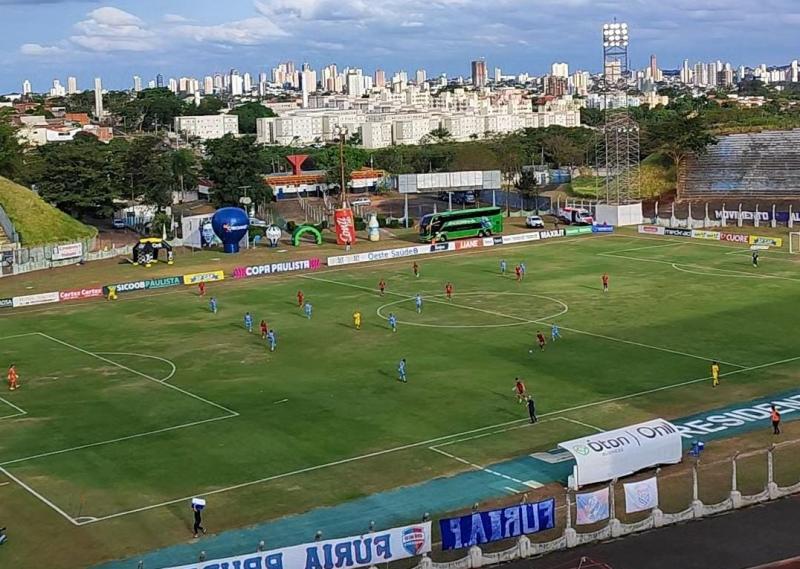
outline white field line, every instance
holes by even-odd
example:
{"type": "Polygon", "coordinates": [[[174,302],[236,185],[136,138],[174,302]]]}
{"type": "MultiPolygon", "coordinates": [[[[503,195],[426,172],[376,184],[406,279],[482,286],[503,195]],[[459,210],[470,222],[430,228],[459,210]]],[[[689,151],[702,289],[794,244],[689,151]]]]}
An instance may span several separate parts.
{"type": "Polygon", "coordinates": [[[0,487],[6,486],[10,484],[10,482],[2,482],[1,484],[0,482],[0,487]]]}
{"type": "MultiPolygon", "coordinates": [[[[412,449],[427,446],[436,446],[437,443],[498,428],[527,423],[530,419],[518,419],[452,434],[347,458],[327,463],[299,469],[206,492],[198,492],[179,498],[87,520],[76,522],[76,525],[86,525],[159,508],[178,503],[185,502],[198,495],[208,496],[227,492],[307,473],[412,449]]],[[[539,415],[539,417],[556,417],[563,414],[655,393],[710,380],[710,376],[659,387],[604,400],[586,403],[539,415]]],[[[723,373],[720,378],[800,360],[800,356],[795,357],[723,373]]]]}
{"type": "Polygon", "coordinates": [[[476,470],[484,472],[521,485],[525,485],[525,483],[518,479],[504,474],[497,471],[471,462],[455,455],[451,454],[436,447],[429,447],[429,450],[464,464],[476,470]]]}
{"type": "MultiPolygon", "coordinates": [[[[776,279],[800,282],[800,278],[795,278],[776,275],[769,273],[760,273],[756,275],[747,272],[730,269],[717,268],[691,264],[679,263],[683,267],[688,267],[708,271],[716,271],[717,273],[706,272],[701,274],[709,276],[727,276],[742,275],[750,277],[756,277],[764,279],[776,279]],[[718,273],[731,273],[728,275],[718,273]]],[[[656,259],[650,259],[620,255],[613,253],[597,253],[598,256],[631,260],[636,261],[663,264],[671,266],[678,264],[673,261],[656,259]]]]}
{"type": "Polygon", "coordinates": [[[601,433],[605,432],[605,429],[589,424],[585,422],[570,418],[566,417],[557,417],[559,418],[577,425],[585,427],[595,431],[601,433]]]}
{"type": "Polygon", "coordinates": [[[19,479],[11,474],[4,468],[0,467],[0,472],[16,483],[40,501],[52,509],[67,520],[74,525],[80,525],[69,515],[52,502],[19,479]]]}
{"type": "Polygon", "coordinates": [[[12,335],[1,337],[0,336],[0,341],[11,339],[24,337],[38,335],[38,332],[32,332],[28,333],[25,333],[12,335]]]}
{"type": "Polygon", "coordinates": [[[617,250],[610,254],[612,254],[645,250],[672,247],[687,243],[675,241],[672,241],[668,243],[664,243],[657,245],[653,245],[637,247],[617,250]]]}
{"type": "MultiPolygon", "coordinates": [[[[693,246],[718,248],[727,249],[734,249],[738,251],[745,251],[749,252],[749,249],[740,249],[741,244],[729,243],[731,244],[716,243],[706,240],[702,240],[682,238],[673,239],[665,237],[659,237],[647,236],[639,234],[632,234],[632,235],[616,233],[611,233],[607,236],[611,237],[644,240],[648,240],[666,242],[670,242],[678,244],[683,244],[693,246]]],[[[790,255],[789,251],[771,250],[770,253],[775,254],[790,255]]],[[[723,228],[717,228],[725,232],[723,228]]]]}
{"type": "Polygon", "coordinates": [[[176,367],[173,362],[165,358],[157,356],[137,353],[117,352],[96,352],[96,355],[110,356],[117,355],[138,357],[157,360],[167,364],[171,367],[170,373],[164,378],[156,381],[163,383],[171,379],[176,374],[176,367]]]}
{"type": "MultiPolygon", "coordinates": [[[[708,362],[717,361],[733,367],[743,368],[743,365],[727,362],[717,358],[710,358],[671,349],[614,337],[563,326],[558,326],[563,330],[575,333],[640,347],[696,359],[708,362]]],[[[527,319],[486,309],[465,305],[450,301],[446,302],[428,298],[428,302],[479,312],[524,323],[537,324],[551,324],[546,319],[527,319]]],[[[303,278],[374,292],[371,288],[362,286],[304,274],[303,278]]],[[[412,300],[415,297],[388,291],[386,293],[412,300]]]]}
{"type": "MultiPolygon", "coordinates": [[[[794,264],[800,263],[800,258],[782,258],[773,256],[774,253],[789,254],[781,251],[764,251],[760,253],[760,259],[766,259],[785,262],[796,263],[794,264]]],[[[727,255],[742,255],[747,254],[748,256],[753,253],[748,249],[743,250],[735,250],[724,254],[727,255]]]]}
{"type": "Polygon", "coordinates": [[[733,274],[715,273],[712,271],[718,271],[723,269],[708,268],[704,271],[691,270],[687,269],[676,263],[672,263],[672,268],[680,272],[701,276],[711,276],[731,278],[749,278],[760,279],[769,278],[756,274],[733,274]]]}
{"type": "MultiPolygon", "coordinates": [[[[416,258],[420,260],[425,259],[429,255],[424,255],[416,257],[406,257],[368,263],[360,263],[321,269],[316,273],[328,273],[366,269],[372,269],[376,267],[407,264],[410,259],[416,258]]],[[[515,250],[534,246],[538,247],[557,244],[573,244],[582,241],[607,237],[614,234],[594,234],[568,238],[550,239],[502,246],[503,251],[515,250]]],[[[42,312],[49,312],[64,308],[97,307],[99,303],[89,302],[71,302],[67,303],[55,303],[43,308],[28,308],[17,310],[11,310],[0,312],[0,319],[16,316],[22,316],[42,312]]],[[[150,299],[154,297],[177,294],[194,294],[189,286],[155,293],[123,295],[114,303],[150,299]]],[[[430,257],[430,260],[490,253],[497,250],[493,247],[483,247],[469,250],[440,252],[430,257]]],[[[228,288],[257,283],[260,279],[254,279],[224,280],[221,284],[228,288]]],[[[302,276],[299,274],[288,273],[263,278],[264,282],[283,282],[302,276]]],[[[23,334],[30,335],[39,333],[23,334]]]]}
{"type": "Polygon", "coordinates": [[[20,416],[26,415],[27,411],[12,403],[4,398],[0,397],[0,401],[4,403],[17,411],[17,412],[11,415],[0,416],[0,420],[8,419],[20,416]]]}
{"type": "Polygon", "coordinates": [[[44,333],[39,332],[40,335],[52,341],[105,362],[158,384],[226,412],[232,416],[238,416],[239,413],[219,404],[192,393],[181,388],[164,382],[144,373],[114,361],[96,353],[87,350],[44,333]]]}

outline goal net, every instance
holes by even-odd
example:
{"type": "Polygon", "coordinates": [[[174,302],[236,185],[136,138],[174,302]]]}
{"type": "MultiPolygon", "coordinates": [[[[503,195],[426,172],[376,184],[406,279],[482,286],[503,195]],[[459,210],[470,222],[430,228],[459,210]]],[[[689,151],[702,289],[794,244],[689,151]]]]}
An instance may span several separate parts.
{"type": "Polygon", "coordinates": [[[791,232],[789,235],[789,247],[790,253],[795,254],[800,254],[800,232],[791,232]]]}

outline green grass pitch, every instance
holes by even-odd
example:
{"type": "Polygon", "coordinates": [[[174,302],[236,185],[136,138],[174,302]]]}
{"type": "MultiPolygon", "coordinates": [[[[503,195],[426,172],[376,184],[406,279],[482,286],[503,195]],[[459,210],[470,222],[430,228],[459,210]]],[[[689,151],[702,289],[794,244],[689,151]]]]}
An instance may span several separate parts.
{"type": "MultiPolygon", "coordinates": [[[[213,284],[208,292],[219,299],[218,315],[190,287],[121,301],[65,305],[0,318],[0,365],[17,364],[23,388],[0,394],[0,480],[0,514],[14,513],[15,543],[4,554],[19,567],[74,568],[188,539],[186,503],[192,495],[213,495],[215,530],[224,530],[357,497],[469,468],[427,448],[437,440],[526,418],[512,391],[515,376],[521,376],[537,400],[538,410],[609,428],[660,415],[670,417],[795,386],[800,362],[776,363],[800,355],[796,303],[800,273],[789,254],[763,253],[759,270],[751,268],[746,249],[718,245],[617,236],[570,239],[418,259],[422,276],[414,278],[409,259],[300,275],[213,284]],[[256,329],[262,317],[278,332],[278,350],[271,354],[256,329]],[[528,265],[524,282],[499,273],[499,259],[528,265]],[[736,371],[715,391],[706,380],[713,359],[721,361],[723,374],[736,371]],[[314,308],[311,321],[297,308],[296,291],[301,288],[314,308]],[[530,353],[538,329],[549,339],[545,352],[530,353]],[[399,359],[407,358],[408,384],[396,381],[399,359]],[[246,310],[254,315],[256,331],[248,335],[242,323],[246,310]],[[551,322],[559,322],[563,339],[550,344],[551,322]],[[399,319],[398,333],[392,333],[385,319],[393,311],[399,319]],[[412,296],[419,292],[425,300],[421,315],[416,313],[412,296]],[[600,290],[603,271],[611,275],[610,293],[600,290]],[[453,301],[443,298],[447,280],[455,285],[453,301]],[[362,330],[353,328],[353,311],[363,313],[362,330]],[[384,298],[377,293],[381,277],[389,284],[384,298]]],[[[537,434],[489,437],[460,449],[479,465],[553,447],[561,439],[582,435],[579,425],[554,423],[537,434]]]]}

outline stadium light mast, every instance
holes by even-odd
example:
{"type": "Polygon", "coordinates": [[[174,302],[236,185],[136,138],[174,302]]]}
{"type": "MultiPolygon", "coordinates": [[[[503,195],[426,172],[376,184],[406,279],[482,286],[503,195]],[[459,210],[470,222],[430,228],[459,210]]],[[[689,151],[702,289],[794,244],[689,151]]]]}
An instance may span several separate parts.
{"type": "Polygon", "coordinates": [[[597,158],[598,166],[598,174],[604,177],[605,199],[606,204],[623,205],[636,201],[640,197],[639,180],[639,163],[640,153],[638,124],[628,113],[627,87],[630,76],[628,51],[630,38],[628,24],[615,21],[603,24],[602,33],[603,57],[603,70],[599,84],[602,94],[604,121],[598,140],[597,158]]]}

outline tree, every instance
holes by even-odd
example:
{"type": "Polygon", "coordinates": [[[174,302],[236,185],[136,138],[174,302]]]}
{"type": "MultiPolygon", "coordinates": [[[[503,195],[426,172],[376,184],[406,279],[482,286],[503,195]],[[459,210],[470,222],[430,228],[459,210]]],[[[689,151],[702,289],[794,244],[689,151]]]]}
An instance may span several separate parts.
{"type": "Polygon", "coordinates": [[[206,141],[206,158],[203,163],[203,172],[214,183],[210,198],[216,206],[238,206],[240,198],[247,194],[255,203],[269,201],[272,197],[272,188],[263,180],[268,168],[263,153],[259,152],[254,136],[237,137],[229,134],[222,138],[206,141]]]}
{"type": "Polygon", "coordinates": [[[190,105],[185,110],[185,114],[190,115],[211,115],[218,114],[220,110],[224,108],[225,105],[222,100],[215,96],[204,96],[201,100],[199,105],[195,107],[190,105]]]}
{"type": "Polygon", "coordinates": [[[717,138],[707,131],[700,116],[695,113],[685,114],[674,113],[669,119],[649,123],[645,130],[645,137],[650,147],[667,156],[671,159],[675,167],[679,170],[687,157],[691,154],[704,154],[710,146],[716,144],[717,138]]]}
{"type": "Polygon", "coordinates": [[[167,144],[159,136],[143,136],[134,139],[130,144],[125,157],[125,179],[130,182],[130,188],[134,199],[146,204],[157,206],[159,209],[170,205],[172,201],[172,190],[175,180],[172,167],[172,152],[167,144]]]}
{"type": "Polygon", "coordinates": [[[177,188],[182,194],[188,188],[192,188],[196,187],[199,179],[199,167],[197,157],[191,149],[183,148],[172,153],[171,160],[171,172],[177,188]]]}
{"type": "Polygon", "coordinates": [[[440,126],[424,136],[422,140],[423,144],[436,144],[448,142],[452,142],[453,138],[449,130],[440,126]]]}
{"type": "Polygon", "coordinates": [[[257,102],[248,102],[233,109],[230,113],[239,117],[239,132],[245,134],[256,134],[256,122],[258,118],[265,118],[278,116],[271,109],[257,102]]]}
{"type": "Polygon", "coordinates": [[[114,200],[121,196],[122,179],[118,163],[113,160],[111,149],[91,135],[79,133],[73,142],[44,145],[37,150],[40,160],[36,184],[36,188],[42,198],[64,211],[78,218],[101,218],[110,217],[114,209],[114,200]]]}
{"type": "Polygon", "coordinates": [[[167,88],[145,89],[138,93],[136,98],[130,101],[119,111],[127,128],[131,130],[152,130],[172,126],[175,117],[187,113],[187,107],[184,102],[167,88]]]}
{"type": "Polygon", "coordinates": [[[584,156],[584,151],[566,135],[558,134],[554,134],[544,139],[543,144],[546,153],[557,166],[562,167],[568,165],[572,166],[583,162],[584,156]]]}
{"type": "Polygon", "coordinates": [[[22,174],[23,166],[23,161],[22,148],[17,138],[16,130],[10,121],[10,113],[6,112],[0,112],[0,175],[12,179],[17,179],[22,174]]]}
{"type": "MultiPolygon", "coordinates": [[[[341,187],[341,173],[340,148],[338,144],[332,144],[323,148],[318,152],[314,154],[314,160],[317,167],[326,170],[326,176],[329,186],[341,187]]],[[[368,155],[365,150],[345,144],[342,152],[344,167],[345,184],[349,185],[353,171],[362,167],[367,163],[368,155]]]]}

